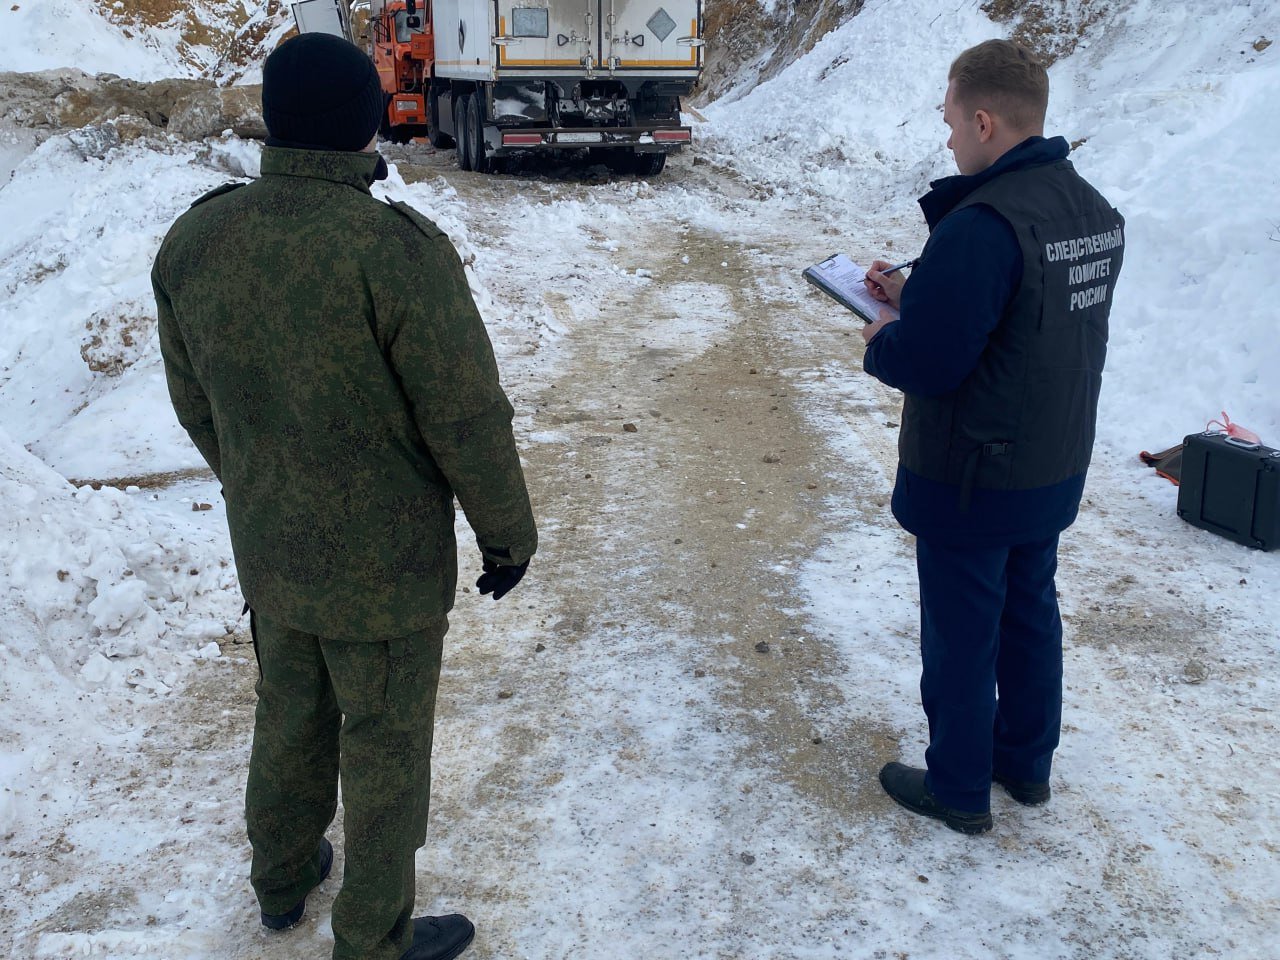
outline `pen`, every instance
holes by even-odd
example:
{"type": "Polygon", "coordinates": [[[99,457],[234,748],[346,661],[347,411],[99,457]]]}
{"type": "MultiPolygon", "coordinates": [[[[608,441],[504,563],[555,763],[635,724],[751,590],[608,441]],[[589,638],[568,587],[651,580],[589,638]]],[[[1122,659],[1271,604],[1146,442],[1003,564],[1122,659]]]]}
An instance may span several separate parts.
{"type": "Polygon", "coordinates": [[[917,258],[899,264],[888,267],[880,272],[886,276],[899,270],[906,268],[914,268],[918,262],[918,258],[917,258]]]}

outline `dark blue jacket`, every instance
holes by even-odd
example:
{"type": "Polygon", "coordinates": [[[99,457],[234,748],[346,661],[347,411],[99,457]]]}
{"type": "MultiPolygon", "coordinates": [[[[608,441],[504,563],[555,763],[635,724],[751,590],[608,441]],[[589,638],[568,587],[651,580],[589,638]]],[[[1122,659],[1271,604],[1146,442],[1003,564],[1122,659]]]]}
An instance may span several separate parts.
{"type": "MultiPolygon", "coordinates": [[[[956,390],[977,365],[989,338],[1020,285],[1024,265],[1016,234],[1010,224],[989,207],[978,205],[947,214],[979,187],[1002,174],[1063,159],[1070,150],[1064,138],[1032,137],[1008,152],[989,168],[974,176],[955,176],[936,181],[920,203],[931,232],[931,254],[916,267],[902,291],[902,319],[884,328],[867,346],[864,369],[887,385],[918,396],[937,396],[956,390]]],[[[974,489],[966,506],[958,486],[927,479],[899,466],[893,498],[893,513],[907,531],[928,539],[985,546],[1041,540],[1061,531],[1074,522],[1085,479],[1083,474],[1053,485],[1027,490],[974,489]]]]}

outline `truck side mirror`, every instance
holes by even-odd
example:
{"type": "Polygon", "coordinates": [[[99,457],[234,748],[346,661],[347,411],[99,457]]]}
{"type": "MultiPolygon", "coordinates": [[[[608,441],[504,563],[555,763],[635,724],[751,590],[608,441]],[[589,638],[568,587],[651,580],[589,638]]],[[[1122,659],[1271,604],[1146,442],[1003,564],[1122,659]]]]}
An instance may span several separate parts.
{"type": "Polygon", "coordinates": [[[422,21],[420,17],[412,14],[406,17],[406,25],[411,30],[415,30],[420,29],[422,25],[422,21]]]}
{"type": "Polygon", "coordinates": [[[417,4],[416,0],[406,0],[406,8],[407,14],[411,17],[417,15],[417,4]]]}

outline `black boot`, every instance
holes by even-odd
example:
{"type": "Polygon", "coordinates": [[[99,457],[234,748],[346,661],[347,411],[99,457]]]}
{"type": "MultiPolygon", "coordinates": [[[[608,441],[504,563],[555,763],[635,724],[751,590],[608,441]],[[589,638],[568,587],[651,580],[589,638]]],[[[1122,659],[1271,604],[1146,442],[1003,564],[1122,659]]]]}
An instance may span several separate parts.
{"type": "Polygon", "coordinates": [[[475,932],[473,924],[459,913],[440,917],[422,917],[413,919],[414,929],[413,945],[402,955],[401,960],[452,960],[460,955],[472,942],[475,932]]]}
{"type": "Polygon", "coordinates": [[[1037,806],[1047,803],[1051,796],[1051,789],[1048,782],[1041,782],[1021,781],[1006,777],[998,772],[993,771],[992,780],[996,783],[1002,785],[1013,799],[1021,804],[1029,806],[1037,806]]]}
{"type": "MultiPolygon", "coordinates": [[[[264,927],[273,930],[283,930],[298,924],[305,910],[306,895],[290,910],[281,914],[269,914],[265,912],[261,912],[261,921],[264,927]]],[[[319,846],[320,860],[320,876],[316,886],[328,877],[331,870],[333,858],[333,849],[331,843],[326,839],[322,838],[319,846]]]]}
{"type": "Polygon", "coordinates": [[[892,762],[885,765],[880,772],[879,779],[886,793],[898,803],[912,812],[943,821],[949,828],[965,834],[978,834],[991,830],[993,823],[990,812],[976,813],[958,810],[944,806],[925,787],[925,770],[892,762]]]}

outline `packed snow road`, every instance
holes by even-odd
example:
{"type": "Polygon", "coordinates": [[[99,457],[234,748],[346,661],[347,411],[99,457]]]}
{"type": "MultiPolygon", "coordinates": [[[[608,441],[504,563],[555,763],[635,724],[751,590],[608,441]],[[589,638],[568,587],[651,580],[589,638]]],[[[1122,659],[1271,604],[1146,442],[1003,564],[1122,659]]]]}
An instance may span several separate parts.
{"type": "MultiPolygon", "coordinates": [[[[544,302],[546,336],[507,353],[506,375],[522,417],[527,459],[544,541],[527,593],[510,609],[476,600],[457,609],[450,677],[460,713],[442,726],[441,738],[465,757],[451,777],[462,789],[436,804],[440,839],[451,847],[444,822],[484,843],[485,878],[438,875],[466,901],[483,888],[504,917],[485,936],[491,956],[624,956],[658,949],[721,956],[771,955],[789,949],[798,917],[770,905],[804,884],[794,871],[822,846],[823,825],[879,804],[867,774],[892,754],[895,732],[874,721],[837,721],[832,713],[844,699],[832,646],[811,632],[797,582],[801,567],[836,530],[822,508],[827,498],[853,499],[860,477],[884,499],[883,463],[844,467],[805,417],[805,385],[819,356],[855,354],[856,330],[794,285],[795,263],[833,241],[769,236],[776,224],[727,225],[750,211],[752,189],[680,158],[667,179],[603,181],[581,167],[498,179],[455,174],[445,153],[399,164],[405,178],[446,176],[471,209],[477,271],[500,316],[544,302]],[[792,828],[779,835],[765,826],[781,809],[792,828]],[[474,730],[494,731],[477,745],[474,730]]],[[[863,401],[887,452],[890,414],[870,395],[863,401]]],[[[849,928],[861,911],[836,897],[820,914],[849,928]]]]}
{"type": "MultiPolygon", "coordinates": [[[[386,192],[420,207],[450,232],[469,266],[513,403],[543,545],[521,587],[498,604],[464,591],[447,642],[435,754],[432,827],[418,862],[420,912],[465,911],[478,925],[475,958],[1105,957],[1262,956],[1276,926],[1275,772],[1263,772],[1277,728],[1260,618],[1239,611],[1267,599],[1234,549],[1216,544],[1190,562],[1183,530],[1144,536],[1140,521],[1159,512],[1106,458],[1096,467],[1084,516],[1065,542],[1061,584],[1068,627],[1066,730],[1050,807],[1028,811],[997,792],[993,835],[969,839],[897,811],[874,777],[888,759],[920,763],[926,732],[918,704],[913,546],[888,514],[899,400],[862,374],[857,327],[799,280],[799,268],[839,248],[860,259],[920,243],[916,224],[825,222],[820,211],[737,176],[704,155],[680,156],[653,182],[609,179],[587,168],[531,168],[497,178],[456,172],[450,155],[415,146],[388,153],[398,168],[386,192]],[[1222,604],[1202,602],[1205,583],[1220,585],[1222,604]]],[[[298,960],[329,955],[328,911],[341,869],[309,898],[304,922],[286,935],[264,933],[248,885],[240,800],[252,721],[254,660],[240,631],[172,676],[176,693],[128,699],[116,730],[77,753],[84,783],[46,827],[29,811],[5,840],[3,920],[15,958],[87,956],[298,960]]],[[[228,559],[214,483],[198,479],[160,487],[148,510],[190,514],[191,500],[213,502],[202,558],[212,569],[228,559]]],[[[464,585],[479,572],[466,523],[459,520],[464,585]]],[[[212,593],[233,623],[238,597],[227,586],[212,593]]],[[[341,868],[341,829],[331,830],[341,868]]]]}

